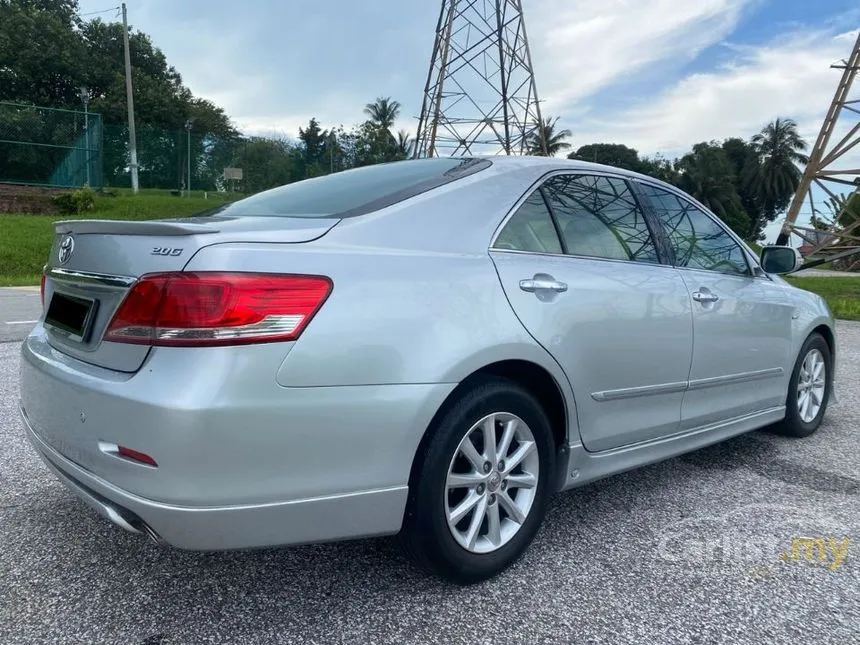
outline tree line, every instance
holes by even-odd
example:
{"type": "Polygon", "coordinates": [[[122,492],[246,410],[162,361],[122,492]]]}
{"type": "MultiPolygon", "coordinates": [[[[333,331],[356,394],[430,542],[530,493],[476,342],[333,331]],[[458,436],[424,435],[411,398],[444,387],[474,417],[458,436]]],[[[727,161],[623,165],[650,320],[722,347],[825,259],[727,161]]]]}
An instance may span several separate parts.
{"type": "MultiPolygon", "coordinates": [[[[592,143],[580,146],[568,154],[568,158],[598,163],[634,171],[671,183],[696,198],[716,214],[739,235],[748,240],[759,241],[767,224],[773,221],[787,209],[801,179],[801,167],[809,161],[805,153],[809,145],[798,133],[796,123],[791,119],[778,117],[763,127],[761,131],[748,139],[733,137],[721,141],[699,142],[690,151],[678,158],[668,159],[661,156],[641,156],[637,150],[622,144],[610,143],[592,143]]],[[[545,119],[542,126],[549,153],[553,155],[570,149],[571,145],[565,140],[571,136],[570,130],[557,130],[557,120],[545,119]]],[[[533,154],[541,154],[536,135],[531,144],[533,154]]],[[[817,220],[821,226],[825,225],[828,213],[821,213],[817,220]]],[[[831,216],[837,212],[831,203],[831,216]]]]}
{"type": "MultiPolygon", "coordinates": [[[[239,189],[250,192],[346,168],[408,157],[410,141],[405,132],[392,133],[392,126],[400,111],[399,103],[383,97],[365,106],[365,120],[356,127],[323,129],[315,118],[299,131],[298,140],[242,136],[222,107],[195,95],[184,85],[181,76],[147,34],[130,28],[129,41],[141,186],[153,188],[180,188],[187,186],[190,155],[191,187],[212,190],[223,186],[223,168],[233,166],[243,169],[245,177],[239,189]]],[[[103,123],[102,160],[105,186],[129,185],[129,161],[122,22],[81,18],[77,0],[0,0],[0,101],[26,105],[82,111],[81,87],[88,91],[88,111],[100,114],[103,123]]],[[[57,113],[36,122],[31,113],[0,111],[0,139],[69,146],[80,135],[83,120],[73,123],[57,113]]],[[[26,168],[33,179],[49,177],[58,157],[47,147],[7,144],[0,148],[0,176],[6,167],[26,168]]]]}
{"type": "MultiPolygon", "coordinates": [[[[181,188],[187,186],[189,164],[193,189],[222,189],[224,167],[241,167],[244,176],[237,189],[254,193],[274,186],[345,169],[411,157],[413,143],[406,131],[393,132],[402,105],[389,97],[379,97],[364,106],[361,123],[347,129],[342,125],[325,128],[315,117],[299,130],[297,139],[246,136],[239,132],[223,109],[207,99],[197,97],[183,84],[182,77],[147,34],[129,29],[141,186],[156,188],[181,188]]],[[[120,186],[129,184],[123,39],[123,24],[96,17],[85,21],[79,14],[77,0],[0,0],[0,101],[74,110],[81,110],[80,87],[89,89],[89,109],[102,115],[104,128],[101,162],[105,185],[120,186]]],[[[672,183],[700,200],[746,240],[759,240],[766,225],[784,212],[797,188],[808,147],[791,119],[778,117],[749,139],[738,137],[698,143],[678,159],[641,156],[637,150],[619,143],[588,143],[568,153],[568,157],[632,170],[672,183]]],[[[548,154],[557,155],[570,151],[571,130],[559,128],[559,117],[544,117],[527,141],[529,154],[543,154],[542,133],[548,154]]],[[[0,148],[0,176],[3,166],[54,163],[23,147],[11,148],[0,148]]],[[[823,227],[827,216],[822,212],[813,223],[823,227]]],[[[4,129],[0,112],[0,133],[4,129]]]]}

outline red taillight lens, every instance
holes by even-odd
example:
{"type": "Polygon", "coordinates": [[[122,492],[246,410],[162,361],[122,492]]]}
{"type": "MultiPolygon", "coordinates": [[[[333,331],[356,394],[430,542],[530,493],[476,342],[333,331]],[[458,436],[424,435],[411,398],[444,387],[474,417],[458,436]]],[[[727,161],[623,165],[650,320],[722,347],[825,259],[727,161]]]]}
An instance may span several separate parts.
{"type": "Polygon", "coordinates": [[[41,276],[40,289],[41,301],[44,309],[45,299],[46,277],[47,275],[43,272],[41,276]]]}
{"type": "Polygon", "coordinates": [[[199,272],[155,274],[144,276],[134,285],[115,315],[104,338],[114,342],[175,346],[227,345],[296,340],[333,289],[329,278],[318,276],[199,272]]]}

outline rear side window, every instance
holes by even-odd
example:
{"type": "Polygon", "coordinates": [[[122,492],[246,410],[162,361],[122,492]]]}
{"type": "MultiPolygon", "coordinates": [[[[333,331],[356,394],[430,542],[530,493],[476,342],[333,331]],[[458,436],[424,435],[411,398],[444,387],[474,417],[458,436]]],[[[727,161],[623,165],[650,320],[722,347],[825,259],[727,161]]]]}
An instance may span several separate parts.
{"type": "Polygon", "coordinates": [[[520,207],[507,223],[496,239],[494,248],[542,253],[562,254],[562,248],[553,222],[545,201],[540,191],[535,191],[520,207]]]}
{"type": "Polygon", "coordinates": [[[377,210],[480,171],[492,165],[488,159],[430,158],[373,165],[297,182],[262,192],[229,205],[217,211],[217,215],[234,216],[281,216],[315,218],[356,216],[377,210]]]}
{"type": "Polygon", "coordinates": [[[664,226],[674,252],[676,266],[715,271],[723,273],[747,275],[750,270],[741,247],[725,229],[708,215],[689,201],[682,199],[670,192],[653,186],[643,184],[641,188],[664,226]]]}
{"type": "Polygon", "coordinates": [[[620,179],[593,175],[559,175],[549,179],[544,185],[543,190],[556,221],[568,254],[582,256],[652,263],[659,263],[656,246],[643,214],[626,182],[620,179]]]}

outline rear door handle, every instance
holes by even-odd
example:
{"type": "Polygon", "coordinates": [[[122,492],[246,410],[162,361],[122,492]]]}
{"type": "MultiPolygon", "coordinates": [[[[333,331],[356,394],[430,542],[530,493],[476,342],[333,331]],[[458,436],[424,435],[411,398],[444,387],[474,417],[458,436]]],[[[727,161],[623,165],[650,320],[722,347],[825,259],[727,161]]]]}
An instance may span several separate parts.
{"type": "Polygon", "coordinates": [[[708,291],[697,291],[692,294],[692,298],[696,301],[702,303],[708,303],[715,302],[719,300],[719,296],[715,294],[708,291]]]}
{"type": "Polygon", "coordinates": [[[534,278],[520,280],[519,285],[521,290],[532,293],[539,290],[548,290],[560,293],[568,290],[568,284],[556,280],[550,277],[536,277],[534,278]]]}

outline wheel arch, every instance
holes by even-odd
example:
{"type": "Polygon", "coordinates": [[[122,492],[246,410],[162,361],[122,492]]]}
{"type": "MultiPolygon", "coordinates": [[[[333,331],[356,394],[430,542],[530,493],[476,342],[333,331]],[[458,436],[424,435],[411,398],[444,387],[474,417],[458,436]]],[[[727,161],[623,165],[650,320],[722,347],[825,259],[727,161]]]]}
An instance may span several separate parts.
{"type": "Polygon", "coordinates": [[[433,435],[433,429],[462,393],[484,378],[494,377],[509,380],[523,387],[536,398],[547,415],[552,431],[556,449],[556,482],[562,481],[567,469],[569,430],[571,426],[571,416],[575,411],[558,379],[546,368],[535,362],[523,359],[505,359],[489,363],[473,371],[463,378],[444,400],[426,427],[413,457],[409,478],[409,487],[413,488],[420,469],[420,462],[433,435]]]}
{"type": "Polygon", "coordinates": [[[814,333],[820,334],[824,339],[828,346],[832,358],[835,357],[835,334],[832,328],[825,324],[820,324],[811,330],[807,337],[814,333]]]}

